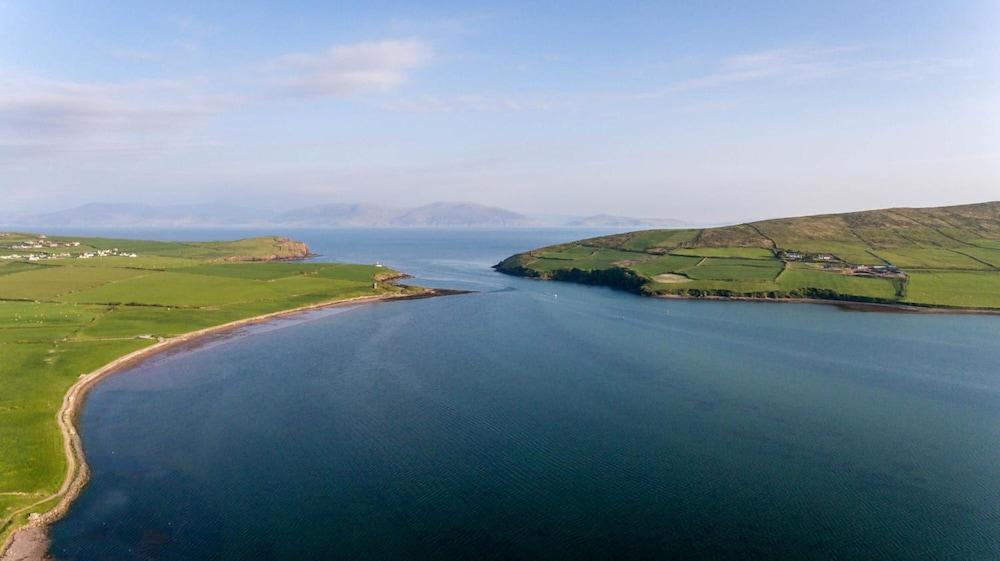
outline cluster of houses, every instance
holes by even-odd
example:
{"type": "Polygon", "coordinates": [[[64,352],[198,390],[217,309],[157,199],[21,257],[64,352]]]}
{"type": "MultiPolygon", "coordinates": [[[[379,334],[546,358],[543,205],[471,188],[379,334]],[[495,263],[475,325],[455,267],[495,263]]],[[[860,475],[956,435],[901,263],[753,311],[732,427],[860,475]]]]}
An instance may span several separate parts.
{"type": "Polygon", "coordinates": [[[137,257],[137,254],[129,252],[120,251],[117,247],[112,249],[104,250],[99,250],[92,252],[86,252],[78,255],[77,258],[84,259],[96,257],[116,256],[133,258],[137,257]]]}
{"type": "MultiPolygon", "coordinates": [[[[30,240],[21,240],[0,246],[0,250],[4,249],[21,251],[30,250],[29,254],[16,252],[5,255],[0,255],[0,260],[8,261],[13,260],[34,262],[55,259],[65,259],[69,258],[84,259],[113,256],[134,258],[138,256],[134,253],[120,250],[117,248],[88,251],[80,253],[54,252],[49,250],[57,248],[76,248],[82,246],[80,241],[71,241],[61,242],[48,240],[46,236],[42,235],[36,239],[30,240]]],[[[0,237],[7,237],[12,234],[0,234],[0,237]]]]}
{"type": "Polygon", "coordinates": [[[808,254],[792,251],[780,251],[778,257],[785,261],[804,261],[827,262],[839,261],[833,254],[808,254]]]}
{"type": "MultiPolygon", "coordinates": [[[[90,251],[78,254],[72,254],[63,252],[59,253],[37,253],[0,255],[0,260],[16,260],[34,262],[52,259],[63,259],[67,258],[86,259],[100,257],[115,256],[133,258],[137,257],[137,254],[129,252],[121,251],[117,248],[111,249],[90,251]]],[[[78,246],[80,243],[74,242],[78,246]]]]}
{"type": "Polygon", "coordinates": [[[11,260],[38,261],[50,259],[68,258],[73,256],[68,253],[42,253],[18,254],[14,254],[4,255],[0,255],[0,260],[11,260]]]}
{"type": "Polygon", "coordinates": [[[890,264],[880,265],[848,265],[832,254],[810,254],[793,251],[780,251],[777,256],[784,261],[793,261],[821,263],[824,270],[836,270],[848,275],[887,278],[905,278],[906,274],[897,267],[890,264]]]}
{"type": "Polygon", "coordinates": [[[64,243],[48,241],[44,239],[37,240],[22,242],[8,246],[9,249],[23,250],[55,248],[62,247],[76,247],[80,246],[80,242],[64,242],[64,243]]]}
{"type": "Polygon", "coordinates": [[[907,276],[898,267],[891,265],[852,265],[849,269],[849,274],[857,276],[867,276],[889,278],[904,278],[907,276]]]}

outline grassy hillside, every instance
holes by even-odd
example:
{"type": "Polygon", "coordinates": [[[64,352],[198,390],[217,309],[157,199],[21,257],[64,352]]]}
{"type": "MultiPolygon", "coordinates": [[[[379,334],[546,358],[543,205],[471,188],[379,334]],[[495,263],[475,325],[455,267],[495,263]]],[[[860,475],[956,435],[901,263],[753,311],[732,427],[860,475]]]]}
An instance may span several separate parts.
{"type": "Polygon", "coordinates": [[[307,246],[282,238],[258,238],[229,242],[187,243],[56,237],[0,233],[0,362],[0,542],[32,512],[42,512],[53,503],[36,504],[59,489],[67,469],[56,415],[66,391],[82,373],[90,372],[116,358],[172,336],[241,319],[307,305],[361,296],[403,293],[410,289],[382,282],[398,274],[378,266],[265,261],[307,256],[307,246]]]}
{"type": "Polygon", "coordinates": [[[539,249],[512,256],[496,266],[502,272],[524,276],[610,285],[649,294],[708,297],[788,298],[803,297],[943,307],[1000,309],[1000,201],[979,204],[934,208],[902,208],[768,220],[719,228],[642,231],[596,238],[539,249]]]}

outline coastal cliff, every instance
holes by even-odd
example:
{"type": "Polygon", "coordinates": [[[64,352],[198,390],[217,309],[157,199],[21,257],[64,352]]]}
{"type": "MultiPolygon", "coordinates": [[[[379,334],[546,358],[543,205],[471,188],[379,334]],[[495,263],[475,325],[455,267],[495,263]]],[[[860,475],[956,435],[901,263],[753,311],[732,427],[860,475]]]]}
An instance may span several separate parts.
{"type": "Polygon", "coordinates": [[[286,237],[274,237],[270,238],[255,238],[251,240],[258,243],[248,252],[224,257],[221,261],[229,262],[266,261],[280,261],[302,259],[307,258],[313,255],[306,243],[290,239],[286,237]]]}

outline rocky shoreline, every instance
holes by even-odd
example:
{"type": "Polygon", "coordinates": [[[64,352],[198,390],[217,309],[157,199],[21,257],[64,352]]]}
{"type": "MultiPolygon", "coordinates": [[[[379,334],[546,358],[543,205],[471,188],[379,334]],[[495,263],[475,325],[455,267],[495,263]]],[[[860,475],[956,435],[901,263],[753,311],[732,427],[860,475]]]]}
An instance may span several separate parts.
{"type": "Polygon", "coordinates": [[[791,297],[766,298],[762,297],[717,296],[713,295],[694,296],[665,294],[656,294],[651,297],[665,299],[694,300],[734,301],[764,303],[812,304],[833,306],[848,311],[887,313],[925,314],[960,314],[983,315],[1000,315],[1000,310],[996,309],[968,308],[952,308],[923,306],[904,304],[849,300],[791,297]]]}
{"type": "Polygon", "coordinates": [[[801,303],[831,305],[845,310],[890,313],[939,314],[1000,315],[1000,309],[929,306],[883,301],[869,301],[846,298],[813,298],[797,296],[740,296],[716,294],[701,294],[697,295],[685,294],[654,293],[644,290],[643,283],[639,282],[638,277],[621,274],[588,275],[556,274],[549,276],[540,276],[525,267],[507,266],[502,262],[492,267],[503,274],[534,280],[565,282],[596,286],[601,286],[639,295],[662,299],[732,301],[767,303],[801,303]]]}

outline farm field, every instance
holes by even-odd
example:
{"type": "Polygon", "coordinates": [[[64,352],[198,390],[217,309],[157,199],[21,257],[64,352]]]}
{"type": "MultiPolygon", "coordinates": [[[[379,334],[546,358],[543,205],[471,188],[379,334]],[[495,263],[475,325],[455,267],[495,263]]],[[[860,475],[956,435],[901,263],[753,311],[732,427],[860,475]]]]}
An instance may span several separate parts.
{"type": "Polygon", "coordinates": [[[958,272],[942,270],[940,271],[922,271],[911,273],[907,288],[905,302],[924,305],[929,304],[959,307],[969,307],[1000,308],[1000,272],[958,272]],[[983,290],[986,286],[990,290],[983,290]]]}
{"type": "Polygon", "coordinates": [[[677,255],[697,256],[704,257],[735,258],[750,259],[773,260],[775,256],[771,250],[763,248],[749,247],[705,247],[689,248],[682,247],[673,249],[670,254],[677,255]]]}
{"type": "Polygon", "coordinates": [[[79,378],[116,358],[180,334],[282,310],[364,296],[403,295],[417,290],[387,282],[399,273],[374,265],[326,264],[270,261],[309,256],[306,245],[283,238],[258,238],[228,242],[184,243],[83,238],[47,238],[31,234],[0,234],[0,255],[21,255],[0,261],[0,506],[0,544],[34,512],[42,512],[55,502],[41,502],[58,490],[66,475],[67,465],[56,417],[67,389],[79,378]],[[82,255],[114,250],[115,255],[82,255]]]}
{"type": "Polygon", "coordinates": [[[778,298],[812,298],[935,307],[1000,310],[1000,201],[979,204],[932,208],[902,208],[779,219],[700,230],[651,230],[606,236],[542,248],[511,256],[495,266],[499,271],[527,277],[552,278],[604,284],[651,295],[702,297],[778,298]]]}
{"type": "Polygon", "coordinates": [[[773,281],[782,272],[782,263],[776,259],[764,260],[713,257],[703,259],[698,265],[677,271],[695,280],[740,280],[773,281]]]}

